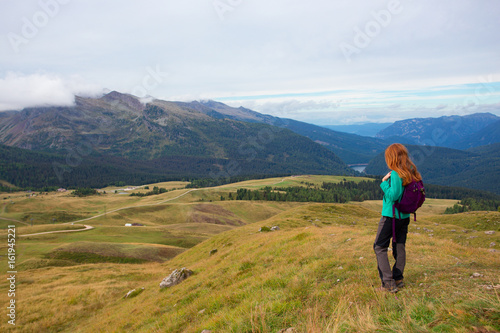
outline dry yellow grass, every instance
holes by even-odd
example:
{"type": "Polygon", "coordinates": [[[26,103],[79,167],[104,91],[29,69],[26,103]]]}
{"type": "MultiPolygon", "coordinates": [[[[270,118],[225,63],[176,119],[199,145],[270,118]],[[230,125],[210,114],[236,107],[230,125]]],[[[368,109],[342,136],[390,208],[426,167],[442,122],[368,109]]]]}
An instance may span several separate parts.
{"type": "Polygon", "coordinates": [[[261,188],[267,186],[287,187],[292,186],[305,186],[305,183],[313,184],[317,186],[321,186],[323,182],[328,182],[337,183],[343,180],[354,181],[368,180],[368,178],[358,177],[352,177],[320,175],[302,175],[300,176],[293,176],[273,178],[269,178],[257,180],[253,180],[245,181],[234,184],[228,184],[218,187],[224,189],[230,189],[243,188],[254,189],[261,188]]]}
{"type": "MultiPolygon", "coordinates": [[[[373,291],[379,282],[372,247],[382,201],[342,204],[216,201],[220,196],[238,188],[242,184],[229,184],[218,188],[194,190],[176,190],[156,196],[139,198],[109,193],[99,197],[75,198],[62,193],[30,198],[19,194],[7,208],[7,215],[16,217],[26,212],[35,212],[50,218],[50,212],[61,210],[76,214],[109,213],[88,223],[97,226],[94,230],[69,234],[46,235],[17,239],[19,269],[16,288],[17,326],[12,329],[6,321],[0,322],[0,331],[39,332],[201,332],[204,328],[217,332],[274,332],[293,326],[300,332],[466,332],[500,330],[500,300],[496,286],[500,284],[499,232],[500,212],[479,212],[447,216],[439,215],[457,201],[428,199],[417,215],[417,223],[411,222],[408,243],[407,287],[394,296],[373,291]],[[44,261],[44,255],[58,248],[72,252],[124,255],[138,249],[147,254],[156,249],[189,249],[164,263],[120,264],[102,263],[55,267],[44,261]],[[159,282],[174,270],[182,267],[191,268],[196,273],[179,285],[166,290],[159,290],[159,282]],[[126,292],[142,287],[146,289],[134,298],[124,299],[126,292]],[[258,232],[260,227],[278,225],[281,230],[267,233],[258,232]],[[141,222],[145,227],[123,227],[124,222],[141,222]],[[496,230],[494,235],[486,235],[484,230],[496,230]],[[471,279],[472,273],[480,273],[479,277],[471,279]],[[135,206],[115,212],[111,210],[135,206]]],[[[280,178],[244,182],[244,186],[255,188],[279,183],[294,186],[306,182],[339,181],[339,177],[305,176],[284,179],[280,178]]],[[[4,279],[0,284],[0,304],[6,304],[8,287],[4,279]]],[[[46,230],[59,227],[48,224],[32,227],[46,230]]],[[[6,267],[6,258],[0,258],[0,266],[6,267]]],[[[19,234],[31,227],[18,227],[19,234]]],[[[0,251],[6,252],[5,244],[1,244],[0,251]]]]}
{"type": "MultiPolygon", "coordinates": [[[[493,330],[500,306],[497,292],[482,286],[499,284],[500,261],[497,254],[486,249],[461,245],[446,239],[431,238],[427,235],[410,235],[408,245],[407,287],[395,296],[373,291],[379,280],[371,247],[378,219],[377,213],[355,205],[312,204],[294,208],[266,220],[245,226],[217,235],[163,264],[143,264],[139,265],[99,264],[39,269],[19,278],[19,298],[23,303],[18,312],[20,332],[60,330],[66,332],[114,332],[125,331],[148,332],[201,332],[204,328],[218,332],[275,332],[281,328],[296,327],[299,332],[363,332],[388,331],[411,332],[431,331],[442,332],[468,332],[475,326],[493,330]],[[182,267],[191,268],[196,274],[179,285],[167,290],[159,290],[159,282],[173,270],[182,267]],[[263,225],[280,225],[281,231],[265,233],[257,232],[263,225]],[[130,290],[145,287],[144,292],[132,299],[121,298],[130,290]],[[469,277],[477,271],[483,275],[475,280],[469,277]],[[208,255],[213,248],[218,250],[215,255],[208,255]]],[[[5,297],[5,288],[2,284],[0,297],[5,297]]]]}
{"type": "MultiPolygon", "coordinates": [[[[443,214],[447,207],[452,207],[455,203],[459,202],[458,200],[446,199],[437,199],[427,198],[421,208],[418,209],[417,214],[417,219],[419,215],[420,216],[432,215],[443,214]]],[[[381,211],[382,207],[382,200],[369,200],[362,202],[353,202],[353,204],[357,204],[363,207],[371,209],[375,211],[381,211]]]]}

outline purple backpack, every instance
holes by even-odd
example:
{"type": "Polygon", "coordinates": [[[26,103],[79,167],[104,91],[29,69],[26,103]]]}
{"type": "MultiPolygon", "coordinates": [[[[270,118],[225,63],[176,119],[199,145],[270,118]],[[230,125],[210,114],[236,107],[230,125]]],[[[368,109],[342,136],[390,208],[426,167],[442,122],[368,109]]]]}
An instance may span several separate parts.
{"type": "Polygon", "coordinates": [[[396,240],[395,233],[395,209],[397,208],[400,214],[403,213],[407,214],[414,213],[414,221],[416,221],[416,210],[421,207],[425,200],[425,191],[424,186],[422,180],[419,181],[413,181],[405,186],[401,199],[393,205],[393,223],[392,227],[393,231],[393,242],[397,241],[396,240]]]}

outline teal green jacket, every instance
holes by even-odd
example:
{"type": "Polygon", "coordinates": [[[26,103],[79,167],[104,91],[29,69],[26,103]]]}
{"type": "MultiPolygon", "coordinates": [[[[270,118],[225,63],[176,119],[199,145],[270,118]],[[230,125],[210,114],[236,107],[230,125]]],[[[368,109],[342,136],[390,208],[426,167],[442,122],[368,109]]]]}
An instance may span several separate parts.
{"type": "MultiPolygon", "coordinates": [[[[396,201],[400,200],[404,189],[402,180],[396,171],[392,170],[391,175],[389,179],[381,183],[380,186],[384,193],[383,200],[382,216],[389,217],[393,218],[393,205],[396,201]]],[[[410,214],[401,213],[401,219],[408,218],[410,214]]],[[[396,215],[395,217],[399,219],[400,217],[398,210],[396,208],[396,215]]]]}

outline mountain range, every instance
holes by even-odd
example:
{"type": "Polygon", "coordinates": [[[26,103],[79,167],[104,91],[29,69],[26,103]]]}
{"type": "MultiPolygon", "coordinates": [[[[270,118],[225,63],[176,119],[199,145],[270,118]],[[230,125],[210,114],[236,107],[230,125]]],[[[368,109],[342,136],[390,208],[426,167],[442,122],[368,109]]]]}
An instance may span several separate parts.
{"type": "Polygon", "coordinates": [[[385,140],[347,133],[335,131],[319,126],[291,119],[276,117],[259,113],[242,107],[234,108],[219,102],[211,101],[204,102],[195,102],[184,104],[208,115],[220,118],[238,120],[238,121],[263,123],[281,128],[286,128],[296,133],[309,138],[315,142],[334,152],[338,156],[347,164],[366,163],[380,152],[384,150],[387,144],[385,140]]]}
{"type": "Polygon", "coordinates": [[[500,117],[489,113],[477,113],[475,114],[460,116],[445,116],[437,118],[417,118],[398,121],[376,134],[376,137],[389,141],[402,142],[409,144],[437,146],[460,149],[465,149],[500,142],[500,117]]]}
{"type": "MultiPolygon", "coordinates": [[[[492,114],[415,119],[396,122],[379,132],[376,138],[335,131],[327,128],[290,119],[274,117],[241,107],[237,108],[215,101],[172,102],[155,99],[145,102],[134,96],[113,91],[99,98],[75,97],[75,105],[67,107],[37,107],[0,113],[0,178],[18,186],[46,186],[57,184],[61,186],[92,185],[122,181],[141,183],[148,181],[198,177],[225,178],[240,176],[299,174],[333,174],[348,175],[356,173],[346,165],[373,162],[366,171],[375,174],[380,173],[379,169],[373,169],[387,145],[393,142],[412,143],[470,148],[499,142],[499,117],[492,114]]],[[[459,160],[477,159],[480,153],[472,151],[463,153],[435,148],[443,158],[460,155],[459,160]]],[[[433,172],[438,185],[445,174],[433,172]]],[[[498,150],[486,148],[489,153],[498,157],[498,150]]],[[[427,162],[434,158],[427,156],[427,162]]],[[[463,170],[467,166],[460,164],[463,170]]]]}
{"type": "MultiPolygon", "coordinates": [[[[149,174],[155,179],[170,177],[202,177],[225,178],[244,175],[313,174],[354,174],[353,170],[331,151],[307,138],[284,128],[269,125],[262,122],[246,122],[234,120],[235,116],[222,117],[218,112],[197,103],[170,102],[157,100],[144,104],[135,96],[112,92],[100,98],[88,98],[76,97],[75,106],[27,108],[19,112],[5,112],[0,115],[0,143],[9,147],[3,147],[0,165],[0,177],[19,186],[22,181],[15,175],[29,169],[33,176],[20,177],[24,179],[39,178],[42,170],[47,184],[57,176],[59,185],[73,186],[76,179],[92,178],[110,181],[110,173],[121,176],[119,180],[144,179],[137,174],[149,174]],[[29,168],[30,163],[39,162],[36,168],[29,168]],[[17,148],[16,152],[9,148],[17,148]]],[[[253,112],[242,110],[246,117],[250,117],[253,112]]]]}
{"type": "MultiPolygon", "coordinates": [[[[265,150],[260,148],[267,139],[264,132],[287,128],[303,137],[293,139],[301,141],[305,136],[336,153],[347,163],[368,161],[384,148],[384,141],[355,135],[331,131],[321,127],[288,119],[284,119],[261,114],[244,108],[233,108],[215,101],[183,103],[154,100],[144,105],[135,96],[112,92],[98,99],[77,97],[75,107],[52,107],[30,108],[17,112],[7,112],[0,115],[0,143],[30,150],[67,150],[77,146],[83,142],[99,142],[97,150],[109,154],[131,158],[148,159],[174,155],[191,156],[208,156],[219,158],[235,157],[249,151],[271,161],[280,161],[276,151],[267,154],[267,150],[274,148],[266,144],[265,150]],[[244,149],[244,140],[255,147],[244,149]],[[260,136],[256,135],[258,131],[264,131],[260,136]],[[252,143],[260,138],[261,142],[252,143]]],[[[280,136],[273,135],[273,139],[282,140],[284,135],[293,135],[290,131],[279,130],[280,136]]],[[[286,153],[295,153],[292,149],[286,153]]],[[[294,141],[284,140],[290,144],[294,141]]]]}

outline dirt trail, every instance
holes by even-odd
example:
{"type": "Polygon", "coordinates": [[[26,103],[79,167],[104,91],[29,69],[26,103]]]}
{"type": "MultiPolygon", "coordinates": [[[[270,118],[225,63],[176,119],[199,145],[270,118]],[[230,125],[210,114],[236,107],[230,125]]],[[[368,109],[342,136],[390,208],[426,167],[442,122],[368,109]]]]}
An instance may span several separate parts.
{"type": "Polygon", "coordinates": [[[124,207],[112,210],[105,213],[100,214],[87,218],[75,221],[63,223],[61,224],[78,223],[89,220],[93,219],[112,213],[123,210],[133,208],[137,208],[151,206],[159,205],[169,201],[171,201],[181,197],[193,191],[195,191],[198,189],[192,189],[176,197],[161,201],[156,203],[141,205],[132,206],[124,207]]]}
{"type": "Polygon", "coordinates": [[[1,220],[11,221],[27,225],[31,225],[29,224],[28,223],[13,219],[11,219],[0,217],[1,220]]]}
{"type": "Polygon", "coordinates": [[[93,226],[85,225],[84,224],[85,228],[84,229],[66,230],[51,231],[45,232],[35,233],[31,234],[19,235],[21,237],[32,236],[46,234],[56,233],[71,232],[76,232],[90,230],[95,228],[93,226]]]}

